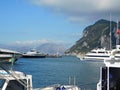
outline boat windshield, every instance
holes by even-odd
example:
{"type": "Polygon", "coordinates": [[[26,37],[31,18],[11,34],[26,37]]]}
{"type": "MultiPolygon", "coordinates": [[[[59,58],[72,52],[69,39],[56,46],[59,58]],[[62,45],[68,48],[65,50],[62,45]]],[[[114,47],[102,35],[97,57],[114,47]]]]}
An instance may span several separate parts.
{"type": "Polygon", "coordinates": [[[120,90],[120,68],[114,67],[109,67],[109,70],[108,67],[103,67],[102,70],[102,90],[107,90],[108,88],[108,83],[109,85],[109,90],[120,90]],[[109,74],[109,79],[108,77],[109,74]],[[108,73],[108,71],[109,71],[109,72],[108,73]],[[109,81],[108,82],[108,80],[109,80],[109,81]]]}
{"type": "Polygon", "coordinates": [[[91,53],[97,53],[95,51],[91,51],[91,53]]]}
{"type": "Polygon", "coordinates": [[[0,79],[0,90],[2,90],[2,88],[5,82],[5,79],[0,79]]]}
{"type": "Polygon", "coordinates": [[[11,80],[11,82],[10,80],[6,89],[7,90],[27,90],[24,86],[17,81],[15,80],[11,80]]]}

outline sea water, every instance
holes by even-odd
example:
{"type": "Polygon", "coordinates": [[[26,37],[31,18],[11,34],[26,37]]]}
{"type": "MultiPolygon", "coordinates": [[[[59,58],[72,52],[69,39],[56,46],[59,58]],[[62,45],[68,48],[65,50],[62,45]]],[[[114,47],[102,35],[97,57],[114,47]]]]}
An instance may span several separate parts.
{"type": "Polygon", "coordinates": [[[28,58],[22,58],[18,59],[18,61],[14,64],[13,68],[14,70],[18,70],[23,72],[27,74],[31,74],[33,79],[33,87],[36,88],[41,88],[47,86],[49,86],[55,84],[65,84],[63,85],[73,84],[71,85],[75,84],[80,87],[83,89],[81,90],[96,90],[96,86],[99,80],[99,71],[101,66],[103,66],[103,63],[99,62],[93,62],[81,61],[77,58],[73,56],[64,56],[61,58],[28,58]]]}

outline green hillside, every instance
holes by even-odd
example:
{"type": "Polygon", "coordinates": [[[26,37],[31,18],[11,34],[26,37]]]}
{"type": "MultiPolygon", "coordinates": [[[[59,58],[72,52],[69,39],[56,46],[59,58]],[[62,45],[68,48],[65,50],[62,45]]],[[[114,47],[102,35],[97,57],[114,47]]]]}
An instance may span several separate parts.
{"type": "MultiPolygon", "coordinates": [[[[66,51],[67,54],[77,53],[75,54],[81,53],[85,53],[95,48],[99,48],[103,47],[107,49],[111,48],[110,47],[110,21],[104,20],[102,19],[98,21],[94,23],[94,24],[87,27],[83,30],[83,37],[81,38],[77,41],[76,40],[76,44],[71,47],[71,48],[66,51]]],[[[112,38],[111,36],[112,40],[112,48],[114,48],[116,43],[116,33],[117,27],[116,29],[117,25],[115,21],[114,23],[112,20],[111,24],[112,38]]]]}

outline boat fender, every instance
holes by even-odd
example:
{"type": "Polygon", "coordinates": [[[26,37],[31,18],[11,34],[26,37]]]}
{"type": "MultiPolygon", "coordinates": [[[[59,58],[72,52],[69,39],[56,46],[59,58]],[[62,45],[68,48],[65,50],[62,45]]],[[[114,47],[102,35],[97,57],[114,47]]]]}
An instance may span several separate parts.
{"type": "Polygon", "coordinates": [[[56,90],[61,90],[61,88],[59,87],[57,87],[56,90]]]}
{"type": "Polygon", "coordinates": [[[62,90],[66,90],[66,89],[63,85],[62,90]]]}

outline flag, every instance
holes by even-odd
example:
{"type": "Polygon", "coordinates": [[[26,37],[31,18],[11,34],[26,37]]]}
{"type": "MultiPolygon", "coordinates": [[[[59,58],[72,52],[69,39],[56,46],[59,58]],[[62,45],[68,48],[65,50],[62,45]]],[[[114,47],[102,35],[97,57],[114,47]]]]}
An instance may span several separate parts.
{"type": "Polygon", "coordinates": [[[118,29],[117,31],[117,35],[118,33],[120,36],[120,29],[118,29]]]}

